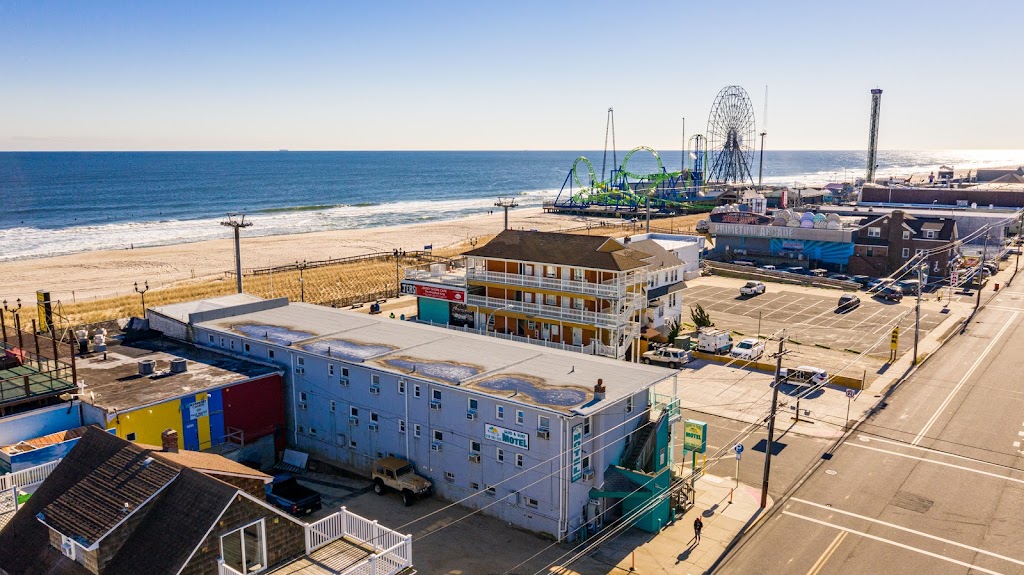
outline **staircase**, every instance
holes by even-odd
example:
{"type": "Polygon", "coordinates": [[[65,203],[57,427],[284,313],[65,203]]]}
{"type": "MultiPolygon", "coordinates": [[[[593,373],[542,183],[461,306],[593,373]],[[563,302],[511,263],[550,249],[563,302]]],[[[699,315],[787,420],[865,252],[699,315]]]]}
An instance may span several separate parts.
{"type": "Polygon", "coordinates": [[[648,417],[640,423],[634,432],[627,451],[620,461],[620,466],[629,469],[646,472],[651,471],[651,459],[656,446],[656,431],[660,425],[662,419],[668,417],[668,411],[663,411],[656,421],[651,421],[648,417]]]}

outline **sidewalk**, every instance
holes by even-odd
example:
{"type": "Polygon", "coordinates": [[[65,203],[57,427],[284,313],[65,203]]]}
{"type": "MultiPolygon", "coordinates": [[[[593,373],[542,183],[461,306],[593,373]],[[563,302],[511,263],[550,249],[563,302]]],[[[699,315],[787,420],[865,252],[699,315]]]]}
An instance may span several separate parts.
{"type": "Polygon", "coordinates": [[[774,504],[770,497],[765,511],[760,509],[760,489],[743,484],[734,490],[731,504],[730,493],[735,485],[734,480],[706,475],[698,480],[696,486],[696,503],[690,510],[655,536],[633,529],[603,545],[586,559],[573,566],[573,571],[584,575],[614,573],[628,573],[635,564],[634,573],[649,575],[671,574],[694,575],[705,572],[716,563],[736,536],[747,529],[774,504]],[[693,521],[698,514],[702,517],[703,527],[700,545],[694,542],[693,521]]]}

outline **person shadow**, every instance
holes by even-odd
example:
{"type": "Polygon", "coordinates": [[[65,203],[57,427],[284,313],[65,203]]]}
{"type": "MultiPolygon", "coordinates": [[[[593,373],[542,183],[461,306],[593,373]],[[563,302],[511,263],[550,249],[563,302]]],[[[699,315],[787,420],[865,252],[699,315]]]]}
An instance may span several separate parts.
{"type": "Polygon", "coordinates": [[[676,564],[686,561],[697,545],[696,537],[690,540],[688,547],[681,553],[677,557],[676,564]]]}

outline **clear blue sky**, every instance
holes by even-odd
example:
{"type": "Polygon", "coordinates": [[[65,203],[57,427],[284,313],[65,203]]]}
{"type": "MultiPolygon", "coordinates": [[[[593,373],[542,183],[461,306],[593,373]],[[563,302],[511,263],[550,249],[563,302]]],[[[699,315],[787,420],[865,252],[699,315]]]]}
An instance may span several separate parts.
{"type": "Polygon", "coordinates": [[[0,71],[0,150],[206,150],[295,149],[339,150],[600,149],[603,145],[606,108],[615,106],[618,147],[678,148],[683,116],[688,134],[704,131],[713,99],[722,86],[739,83],[751,94],[760,130],[765,84],[769,89],[768,149],[863,149],[866,145],[870,88],[883,87],[880,147],[887,149],[933,149],[1024,148],[1024,77],[1021,73],[1023,2],[828,1],[794,2],[617,2],[495,1],[335,2],[295,1],[136,2],[0,0],[0,71]]]}

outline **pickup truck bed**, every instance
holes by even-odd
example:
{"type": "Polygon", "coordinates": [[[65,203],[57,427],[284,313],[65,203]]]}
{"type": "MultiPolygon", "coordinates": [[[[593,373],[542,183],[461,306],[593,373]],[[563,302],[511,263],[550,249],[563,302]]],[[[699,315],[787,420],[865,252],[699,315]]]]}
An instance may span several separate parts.
{"type": "Polygon", "coordinates": [[[267,502],[295,516],[308,514],[321,509],[322,505],[320,494],[299,484],[294,477],[275,479],[273,484],[269,486],[266,496],[267,502]]]}

